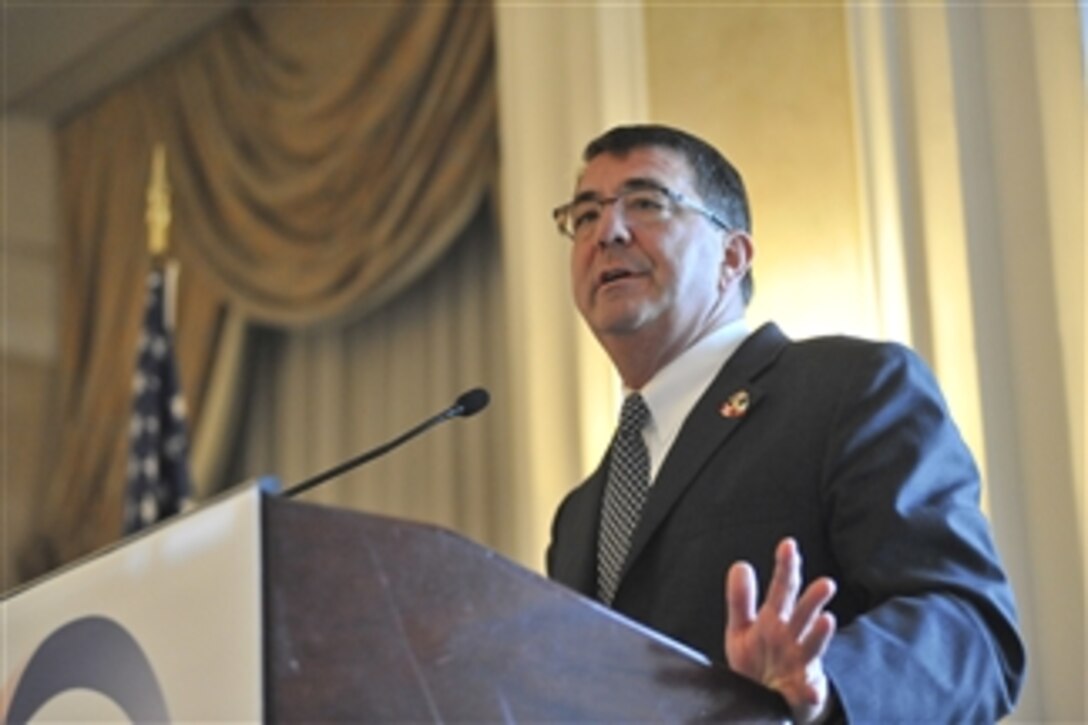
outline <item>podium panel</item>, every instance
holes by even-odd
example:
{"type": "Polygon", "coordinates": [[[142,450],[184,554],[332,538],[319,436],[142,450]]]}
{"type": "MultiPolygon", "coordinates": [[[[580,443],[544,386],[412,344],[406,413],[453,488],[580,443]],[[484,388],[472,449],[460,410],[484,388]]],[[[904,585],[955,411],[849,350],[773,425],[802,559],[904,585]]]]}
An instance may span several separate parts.
{"type": "Polygon", "coordinates": [[[712,667],[698,654],[447,530],[374,516],[276,499],[265,500],[266,548],[265,552],[268,668],[267,713],[277,721],[360,718],[371,721],[596,721],[779,721],[789,718],[784,702],[775,694],[720,667],[712,667]]]}
{"type": "Polygon", "coordinates": [[[701,656],[454,533],[435,527],[288,500],[272,494],[268,481],[245,486],[6,596],[2,602],[4,687],[0,715],[5,722],[101,721],[166,722],[227,721],[508,722],[729,721],[782,722],[789,714],[778,695],[708,663],[701,656]]]}

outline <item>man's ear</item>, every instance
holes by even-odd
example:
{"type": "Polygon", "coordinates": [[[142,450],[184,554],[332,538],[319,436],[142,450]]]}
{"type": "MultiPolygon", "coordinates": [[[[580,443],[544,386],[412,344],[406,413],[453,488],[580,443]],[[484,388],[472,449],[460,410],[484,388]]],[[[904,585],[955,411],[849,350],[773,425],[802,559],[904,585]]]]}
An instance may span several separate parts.
{"type": "Polygon", "coordinates": [[[733,283],[742,279],[751,267],[754,250],[754,244],[749,234],[743,231],[724,232],[723,238],[724,252],[720,280],[720,285],[723,290],[733,283]]]}

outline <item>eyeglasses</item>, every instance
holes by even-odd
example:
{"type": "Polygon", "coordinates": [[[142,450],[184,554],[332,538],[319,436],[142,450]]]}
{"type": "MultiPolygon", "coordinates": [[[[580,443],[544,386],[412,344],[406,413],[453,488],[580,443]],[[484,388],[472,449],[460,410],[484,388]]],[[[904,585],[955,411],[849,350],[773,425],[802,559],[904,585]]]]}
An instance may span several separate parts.
{"type": "Polygon", "coordinates": [[[672,219],[680,209],[685,208],[699,213],[723,230],[728,230],[728,225],[716,214],[696,203],[688,200],[681,194],[655,184],[643,182],[621,189],[615,196],[604,198],[589,196],[578,198],[553,210],[553,216],[560,232],[577,242],[582,242],[596,235],[606,205],[615,203],[624,223],[633,228],[644,228],[653,226],[672,219]]]}

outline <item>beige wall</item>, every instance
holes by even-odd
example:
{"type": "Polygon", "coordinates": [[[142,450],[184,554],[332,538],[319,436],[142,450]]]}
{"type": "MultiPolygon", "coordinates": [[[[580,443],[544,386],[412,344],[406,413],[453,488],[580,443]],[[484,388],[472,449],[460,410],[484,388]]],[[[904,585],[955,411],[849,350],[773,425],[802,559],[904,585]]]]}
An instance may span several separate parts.
{"type": "Polygon", "coordinates": [[[870,281],[868,253],[862,239],[845,18],[842,8],[834,5],[769,7],[756,4],[685,6],[648,3],[645,12],[651,119],[689,129],[718,146],[743,173],[751,199],[754,231],[756,295],[750,312],[754,322],[773,317],[792,335],[803,336],[820,332],[845,332],[874,335],[879,329],[870,281]]]}
{"type": "Polygon", "coordinates": [[[753,201],[757,281],[753,321],[772,316],[796,336],[832,330],[900,339],[913,345],[934,367],[969,443],[984,468],[995,535],[1017,595],[1031,666],[1016,722],[1082,722],[1088,709],[1084,689],[1088,537],[1085,532],[1085,356],[1084,75],[1077,56],[1082,47],[1073,3],[762,4],[690,6],[656,1],[645,7],[650,119],[687,127],[721,147],[742,170],[753,201]]]}

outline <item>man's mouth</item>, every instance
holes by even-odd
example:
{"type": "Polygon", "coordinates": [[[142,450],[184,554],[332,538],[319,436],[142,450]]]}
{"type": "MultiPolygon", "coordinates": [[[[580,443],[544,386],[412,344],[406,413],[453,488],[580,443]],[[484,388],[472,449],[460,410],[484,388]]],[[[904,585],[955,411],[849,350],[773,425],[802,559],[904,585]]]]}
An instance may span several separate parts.
{"type": "Polygon", "coordinates": [[[632,271],[624,269],[610,269],[602,272],[599,276],[598,281],[600,286],[604,286],[615,281],[629,277],[634,275],[632,271]]]}

